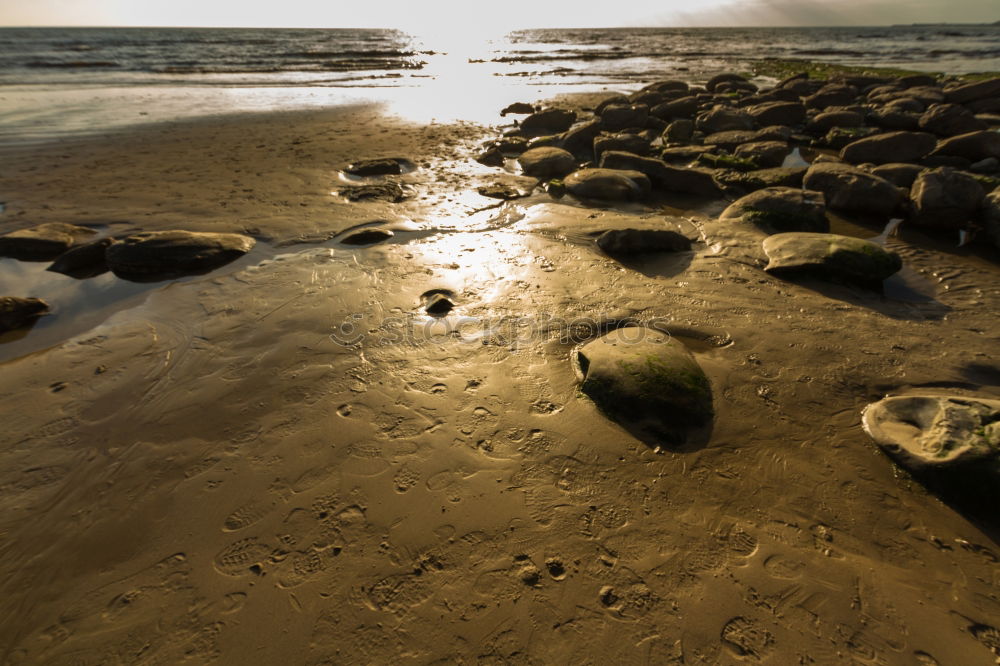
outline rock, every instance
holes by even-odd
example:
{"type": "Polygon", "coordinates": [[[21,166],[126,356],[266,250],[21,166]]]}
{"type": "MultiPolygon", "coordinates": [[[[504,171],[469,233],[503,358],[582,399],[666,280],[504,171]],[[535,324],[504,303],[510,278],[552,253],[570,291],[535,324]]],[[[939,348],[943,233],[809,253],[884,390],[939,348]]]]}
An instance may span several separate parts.
{"type": "Polygon", "coordinates": [[[922,480],[942,485],[943,490],[962,493],[985,491],[995,493],[1000,480],[1000,400],[963,396],[906,395],[889,397],[868,405],[862,413],[862,426],[881,449],[903,467],[922,480]]]}
{"type": "Polygon", "coordinates": [[[542,147],[551,147],[560,148],[563,146],[564,134],[560,133],[561,134],[539,136],[529,139],[526,145],[526,150],[542,147]]]}
{"type": "Polygon", "coordinates": [[[933,150],[938,142],[934,135],[923,132],[890,132],[860,139],[845,146],[840,153],[841,160],[853,164],[872,163],[876,164],[916,162],[933,150]]]}
{"type": "Polygon", "coordinates": [[[686,441],[689,429],[709,424],[713,418],[712,395],[710,383],[695,359],[683,344],[663,333],[647,328],[629,327],[615,330],[583,346],[578,352],[577,359],[583,378],[581,389],[609,417],[639,431],[650,444],[678,445],[686,441]]]}
{"type": "Polygon", "coordinates": [[[985,234],[988,240],[998,249],[1000,249],[1000,190],[994,190],[985,196],[983,204],[982,221],[985,234]]]}
{"type": "Polygon", "coordinates": [[[604,252],[610,255],[625,255],[655,252],[675,252],[690,251],[692,244],[690,239],[676,231],[666,230],[632,229],[617,229],[605,231],[597,238],[596,243],[604,252]]]}
{"type": "Polygon", "coordinates": [[[593,159],[593,150],[594,140],[601,134],[601,119],[593,119],[574,128],[563,134],[561,147],[581,160],[588,160],[593,159]]]}
{"type": "Polygon", "coordinates": [[[42,261],[54,259],[69,249],[81,239],[96,233],[93,229],[64,223],[46,223],[0,236],[0,257],[4,256],[27,261],[42,261]]]}
{"type": "Polygon", "coordinates": [[[789,232],[776,234],[765,238],[762,248],[770,261],[764,270],[777,275],[806,275],[875,287],[902,268],[902,263],[898,255],[885,249],[877,243],[857,238],[826,233],[789,232]]]}
{"type": "Polygon", "coordinates": [[[929,87],[937,85],[937,81],[934,76],[923,74],[917,74],[901,77],[897,81],[900,86],[904,88],[923,87],[929,87]]]}
{"type": "Polygon", "coordinates": [[[738,219],[755,225],[768,233],[796,231],[819,232],[824,233],[830,230],[827,218],[822,193],[818,192],[787,187],[769,187],[749,194],[737,200],[724,210],[719,219],[738,219]]]}
{"type": "Polygon", "coordinates": [[[402,174],[405,166],[410,162],[404,158],[383,158],[379,159],[364,160],[352,163],[343,170],[347,173],[358,176],[395,175],[402,174]]]}
{"type": "Polygon", "coordinates": [[[576,114],[572,111],[554,108],[536,112],[526,117],[520,124],[522,132],[530,134],[547,134],[564,132],[570,128],[576,120],[576,114]]]}
{"type": "Polygon", "coordinates": [[[801,188],[803,179],[808,167],[777,167],[779,168],[763,169],[746,172],[731,170],[716,171],[715,176],[716,180],[726,186],[745,191],[756,190],[771,187],[782,187],[801,188]]]}
{"type": "Polygon", "coordinates": [[[352,202],[374,200],[381,200],[396,203],[405,199],[405,195],[402,188],[399,184],[391,182],[383,182],[352,186],[345,186],[338,189],[338,194],[343,197],[352,202]]]}
{"type": "Polygon", "coordinates": [[[114,243],[113,238],[105,238],[73,248],[59,256],[46,270],[63,274],[78,278],[92,277],[108,270],[106,259],[106,249],[114,243]]]}
{"type": "Polygon", "coordinates": [[[926,168],[920,165],[905,163],[888,163],[873,168],[871,172],[875,175],[885,179],[894,185],[909,190],[919,173],[926,168]]]}
{"type": "Polygon", "coordinates": [[[693,145],[691,146],[680,146],[663,149],[660,154],[660,158],[667,163],[678,164],[688,164],[710,149],[705,146],[699,145],[693,145]]]}
{"type": "Polygon", "coordinates": [[[713,91],[716,96],[732,95],[734,92],[738,96],[748,94],[752,94],[758,92],[759,88],[751,82],[747,81],[726,81],[717,85],[713,91]]]}
{"type": "Polygon", "coordinates": [[[734,73],[721,73],[710,78],[704,88],[710,92],[715,92],[719,85],[726,82],[735,83],[749,83],[744,76],[734,73]]]}
{"type": "Polygon", "coordinates": [[[920,114],[883,108],[874,111],[869,114],[868,119],[870,123],[880,128],[888,130],[911,131],[916,131],[920,129],[920,114]]]}
{"type": "Polygon", "coordinates": [[[988,125],[975,117],[973,113],[961,106],[953,104],[935,104],[929,108],[920,116],[919,123],[920,128],[943,137],[948,137],[988,129],[988,125]]]}
{"type": "Polygon", "coordinates": [[[517,188],[507,183],[496,182],[477,187],[477,192],[481,195],[490,198],[505,200],[510,200],[527,196],[517,188]]]}
{"type": "Polygon", "coordinates": [[[655,82],[647,85],[642,88],[643,91],[653,91],[661,93],[672,92],[684,92],[689,89],[689,85],[687,82],[679,80],[664,80],[666,81],[655,82]]]}
{"type": "Polygon", "coordinates": [[[971,168],[971,161],[962,157],[946,155],[929,155],[921,160],[920,164],[927,168],[949,167],[960,170],[966,171],[971,168]]]}
{"type": "Polygon", "coordinates": [[[475,157],[475,161],[486,166],[496,167],[504,165],[505,157],[502,150],[494,144],[482,152],[475,157]]]}
{"type": "Polygon", "coordinates": [[[946,88],[944,94],[948,102],[956,104],[963,104],[993,97],[1000,97],[1000,78],[994,78],[992,79],[946,88]]]}
{"type": "Polygon", "coordinates": [[[825,133],[834,127],[849,128],[861,127],[864,120],[863,116],[859,113],[851,111],[829,111],[818,114],[807,123],[806,129],[810,132],[821,134],[825,133]]]}
{"type": "Polygon", "coordinates": [[[909,88],[896,94],[895,99],[908,98],[916,99],[927,106],[934,104],[939,104],[946,101],[944,92],[939,88],[935,86],[919,86],[909,88]]]}
{"type": "Polygon", "coordinates": [[[989,157],[974,163],[969,168],[969,170],[974,173],[987,174],[994,173],[1000,170],[1000,159],[993,157],[989,157]]]}
{"type": "Polygon", "coordinates": [[[703,143],[707,146],[716,147],[726,150],[734,150],[737,146],[747,143],[755,142],[760,140],[758,132],[745,130],[734,130],[712,133],[704,138],[703,143]]]}
{"type": "Polygon", "coordinates": [[[651,148],[650,142],[640,135],[622,133],[622,134],[599,136],[594,141],[593,155],[599,161],[603,153],[612,150],[628,152],[640,155],[648,154],[651,148]]]}
{"type": "Polygon", "coordinates": [[[663,120],[686,119],[692,119],[698,110],[700,105],[699,100],[694,96],[688,96],[658,104],[650,109],[650,114],[655,117],[663,120]]]}
{"type": "Polygon", "coordinates": [[[701,154],[698,159],[698,163],[714,169],[725,169],[743,171],[748,171],[759,170],[760,166],[753,160],[747,157],[739,157],[727,154],[720,154],[713,152],[701,154]]]}
{"type": "Polygon", "coordinates": [[[780,167],[784,162],[785,158],[790,152],[790,147],[785,142],[769,141],[745,143],[736,148],[736,157],[751,159],[758,167],[765,168],[780,167]]]}
{"type": "Polygon", "coordinates": [[[620,201],[628,201],[640,199],[648,195],[651,189],[650,179],[639,171],[602,168],[589,168],[575,171],[564,179],[565,188],[576,197],[620,201]]]}
{"type": "Polygon", "coordinates": [[[521,102],[515,102],[504,108],[500,113],[501,117],[511,114],[530,114],[534,112],[535,108],[532,104],[521,102]]]}
{"type": "Polygon", "coordinates": [[[910,221],[917,226],[943,230],[965,228],[969,220],[976,215],[983,203],[984,193],[983,188],[973,176],[946,167],[923,171],[916,179],[911,189],[911,199],[914,211],[910,221]]]}
{"type": "Polygon", "coordinates": [[[497,140],[494,145],[501,150],[505,156],[516,156],[528,149],[528,141],[525,137],[519,136],[504,136],[497,140]]]}
{"type": "Polygon", "coordinates": [[[694,122],[689,119],[678,119],[671,122],[663,132],[663,138],[667,141],[673,143],[681,143],[690,141],[694,131],[694,122]]]}
{"type": "Polygon", "coordinates": [[[449,313],[455,307],[455,303],[450,299],[448,294],[440,291],[433,291],[424,294],[424,308],[427,313],[433,316],[441,317],[449,313]]]}
{"type": "Polygon", "coordinates": [[[394,236],[392,231],[384,229],[363,229],[352,233],[341,239],[340,243],[353,246],[370,245],[390,239],[394,236]]]}
{"type": "Polygon", "coordinates": [[[650,111],[646,105],[612,105],[605,108],[600,115],[602,127],[610,131],[618,131],[630,128],[642,128],[645,124],[650,111]]]}
{"type": "Polygon", "coordinates": [[[903,196],[897,188],[887,180],[845,164],[828,162],[818,163],[814,162],[807,172],[803,180],[803,186],[807,189],[821,191],[824,195],[828,207],[845,212],[865,215],[886,216],[896,211],[901,204],[903,196]]]}
{"type": "Polygon", "coordinates": [[[858,96],[859,92],[854,86],[833,83],[826,85],[814,94],[803,99],[804,103],[811,108],[824,109],[830,106],[845,106],[853,103],[858,96]]]}
{"type": "Polygon", "coordinates": [[[41,299],[35,298],[0,297],[0,334],[19,329],[29,325],[39,317],[49,312],[49,305],[41,299]]]}
{"type": "Polygon", "coordinates": [[[932,155],[946,155],[962,157],[971,161],[977,161],[989,158],[995,158],[1000,159],[1000,132],[989,130],[981,130],[949,137],[939,141],[932,155]]]}
{"type": "Polygon", "coordinates": [[[748,107],[744,110],[760,125],[780,125],[789,126],[802,124],[806,117],[806,108],[799,102],[780,102],[780,101],[760,104],[748,107]]]}
{"type": "Polygon", "coordinates": [[[206,233],[172,230],[155,232],[142,232],[129,236],[107,248],[106,255],[109,268],[117,275],[125,278],[176,275],[206,271],[228,263],[249,251],[255,244],[254,239],[244,235],[231,233],[206,233]]]}
{"type": "Polygon", "coordinates": [[[602,168],[630,170],[638,171],[648,176],[654,187],[662,190],[702,196],[717,196],[721,194],[718,186],[715,182],[710,171],[696,168],[680,168],[671,166],[660,160],[642,157],[618,151],[610,151],[603,154],[600,164],[602,168]]]}
{"type": "Polygon", "coordinates": [[[921,114],[926,111],[927,105],[923,102],[914,98],[908,97],[904,97],[894,99],[886,104],[883,108],[887,110],[896,111],[908,112],[921,114]]]}
{"type": "Polygon", "coordinates": [[[734,130],[751,130],[754,125],[753,119],[744,111],[726,107],[716,107],[706,112],[698,115],[695,122],[698,129],[706,133],[713,133],[734,130]]]}
{"type": "Polygon", "coordinates": [[[560,148],[552,147],[541,147],[528,150],[519,157],[518,161],[526,175],[532,176],[542,179],[559,178],[568,174],[576,169],[576,162],[574,156],[569,152],[560,148]]]}

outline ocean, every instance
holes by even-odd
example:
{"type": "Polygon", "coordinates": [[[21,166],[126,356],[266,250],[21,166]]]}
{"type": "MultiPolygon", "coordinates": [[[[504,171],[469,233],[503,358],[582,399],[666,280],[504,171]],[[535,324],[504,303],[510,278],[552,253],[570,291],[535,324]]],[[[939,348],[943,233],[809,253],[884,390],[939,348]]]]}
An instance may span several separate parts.
{"type": "Polygon", "coordinates": [[[746,70],[747,62],[767,58],[796,59],[958,74],[1000,70],[1000,25],[922,25],[886,27],[800,28],[649,28],[524,30],[489,38],[462,38],[461,30],[428,37],[381,29],[51,28],[0,28],[0,142],[35,140],[105,130],[122,125],[216,114],[316,107],[361,101],[386,102],[396,112],[420,121],[482,120],[495,115],[495,106],[523,94],[542,97],[570,90],[631,90],[650,80],[675,77],[698,81],[723,70],[746,70]]]}

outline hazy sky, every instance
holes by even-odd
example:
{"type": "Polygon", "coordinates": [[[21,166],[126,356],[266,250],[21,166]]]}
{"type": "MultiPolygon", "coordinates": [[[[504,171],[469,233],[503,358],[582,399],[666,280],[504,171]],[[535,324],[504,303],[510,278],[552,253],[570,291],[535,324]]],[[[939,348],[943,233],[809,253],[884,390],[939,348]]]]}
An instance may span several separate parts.
{"type": "Polygon", "coordinates": [[[207,0],[0,0],[0,25],[128,25],[307,27],[392,27],[440,31],[463,30],[482,32],[485,27],[504,30],[519,27],[595,27],[681,25],[877,25],[920,22],[989,22],[1000,20],[1000,0],[635,0],[619,3],[554,0],[505,0],[489,4],[466,0],[207,0]]]}

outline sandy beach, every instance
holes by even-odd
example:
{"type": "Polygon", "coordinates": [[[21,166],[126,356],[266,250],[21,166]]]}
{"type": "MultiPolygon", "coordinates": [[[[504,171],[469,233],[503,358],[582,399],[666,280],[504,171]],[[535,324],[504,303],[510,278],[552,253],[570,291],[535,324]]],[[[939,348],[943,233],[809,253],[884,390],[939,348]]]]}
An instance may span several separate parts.
{"type": "MultiPolygon", "coordinates": [[[[5,146],[0,157],[0,231],[53,222],[90,226],[109,236],[174,229],[247,234],[258,242],[251,253],[206,275],[146,284],[124,296],[83,298],[75,281],[52,297],[53,315],[6,345],[0,369],[0,662],[7,664],[903,664],[990,665],[1000,657],[1000,553],[998,524],[943,502],[894,464],[861,429],[861,410],[886,395],[922,392],[1000,397],[998,250],[906,227],[885,242],[905,266],[884,294],[857,286],[785,279],[764,272],[759,235],[717,217],[735,198],[658,193],[651,201],[597,205],[543,191],[504,204],[476,190],[497,180],[531,192],[534,180],[473,160],[499,129],[475,123],[416,124],[388,115],[376,104],[165,123],[49,143],[5,146]],[[626,321],[664,329],[690,349],[711,383],[715,417],[705,438],[678,449],[656,450],[601,412],[580,390],[573,349],[626,321]],[[593,238],[606,230],[669,228],[692,240],[692,250],[621,261],[598,250],[593,238]],[[348,201],[340,191],[363,181],[341,173],[352,161],[406,157],[401,200],[348,201]],[[355,248],[341,241],[358,228],[392,231],[387,241],[355,248]],[[446,318],[426,315],[426,298],[446,293],[455,307],[446,318]],[[92,311],[80,325],[60,313],[92,311]]],[[[832,231],[864,238],[879,236],[886,221],[835,215],[832,231]]],[[[587,114],[597,98],[577,95],[553,102],[587,114]]]]}

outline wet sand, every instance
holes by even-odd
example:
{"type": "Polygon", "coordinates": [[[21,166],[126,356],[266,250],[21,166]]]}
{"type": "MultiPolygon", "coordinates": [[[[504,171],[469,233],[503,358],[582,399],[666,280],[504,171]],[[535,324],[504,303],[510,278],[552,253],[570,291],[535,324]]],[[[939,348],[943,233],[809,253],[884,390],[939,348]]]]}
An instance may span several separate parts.
{"type": "MultiPolygon", "coordinates": [[[[474,125],[409,126],[366,106],[331,111],[265,115],[156,126],[111,136],[4,150],[0,181],[2,230],[46,222],[100,225],[114,233],[175,228],[250,233],[260,240],[256,253],[205,276],[160,283],[124,300],[108,299],[103,319],[62,343],[1,363],[2,444],[0,448],[0,655],[11,664],[386,664],[390,663],[587,664],[994,664],[1000,641],[1000,553],[995,525],[972,522],[915,483],[875,447],[859,426],[861,408],[886,394],[918,389],[1000,396],[995,317],[1000,305],[997,257],[910,232],[889,239],[923,297],[898,300],[853,287],[787,282],[763,273],[758,239],[714,219],[727,202],[676,199],[616,211],[587,208],[539,194],[496,209],[474,189],[498,173],[470,159],[493,130],[474,125]],[[622,319],[658,323],[690,346],[712,384],[717,419],[705,445],[659,454],[606,418],[582,394],[570,359],[574,346],[622,319]],[[401,177],[410,198],[400,203],[349,203],[330,193],[344,183],[336,171],[357,158],[407,156],[417,168],[401,177]],[[597,250],[592,234],[605,229],[668,226],[696,240],[692,253],[624,265],[597,250]],[[361,248],[341,245],[338,234],[375,220],[397,232],[391,241],[361,248]],[[443,320],[423,315],[420,296],[433,289],[452,292],[457,308],[443,320]]],[[[837,231],[876,237],[879,226],[844,220],[837,231]]],[[[48,323],[57,330],[75,294],[69,289],[48,323]]]]}

